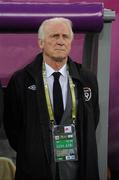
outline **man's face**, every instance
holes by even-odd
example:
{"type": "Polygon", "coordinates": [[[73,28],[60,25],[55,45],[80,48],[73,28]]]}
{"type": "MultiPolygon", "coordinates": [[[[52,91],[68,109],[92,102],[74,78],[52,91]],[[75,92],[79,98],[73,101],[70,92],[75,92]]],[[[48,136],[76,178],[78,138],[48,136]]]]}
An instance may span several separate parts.
{"type": "Polygon", "coordinates": [[[45,33],[45,37],[44,40],[39,40],[39,45],[43,52],[45,56],[46,57],[50,59],[58,62],[62,62],[62,61],[67,59],[67,57],[69,54],[71,47],[72,38],[71,35],[69,28],[66,23],[61,22],[57,22],[55,23],[50,23],[46,25],[44,29],[45,33]]]}

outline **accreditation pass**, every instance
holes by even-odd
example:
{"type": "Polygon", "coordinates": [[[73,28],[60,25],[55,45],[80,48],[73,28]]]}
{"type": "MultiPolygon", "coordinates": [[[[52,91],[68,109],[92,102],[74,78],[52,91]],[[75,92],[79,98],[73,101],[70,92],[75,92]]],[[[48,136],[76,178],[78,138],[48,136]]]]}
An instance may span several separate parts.
{"type": "Polygon", "coordinates": [[[74,161],[78,160],[77,147],[76,134],[75,125],[73,124],[69,125],[65,125],[67,126],[61,125],[54,125],[53,130],[52,128],[53,141],[54,157],[54,158],[56,162],[63,161],[74,161]]]}

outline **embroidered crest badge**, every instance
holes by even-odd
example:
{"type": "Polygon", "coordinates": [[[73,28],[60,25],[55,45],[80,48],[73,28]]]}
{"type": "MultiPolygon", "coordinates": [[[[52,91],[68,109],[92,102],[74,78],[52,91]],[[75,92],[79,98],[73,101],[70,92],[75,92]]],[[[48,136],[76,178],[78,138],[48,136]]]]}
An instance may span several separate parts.
{"type": "Polygon", "coordinates": [[[92,95],[91,89],[89,87],[85,87],[83,88],[84,90],[84,95],[85,101],[89,101],[91,99],[92,95]]]}

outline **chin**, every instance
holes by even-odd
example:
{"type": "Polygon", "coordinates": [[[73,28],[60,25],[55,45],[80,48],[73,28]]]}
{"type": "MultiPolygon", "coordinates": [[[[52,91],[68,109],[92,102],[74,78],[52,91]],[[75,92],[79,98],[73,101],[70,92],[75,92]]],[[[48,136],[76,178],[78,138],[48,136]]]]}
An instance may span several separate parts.
{"type": "Polygon", "coordinates": [[[54,57],[53,59],[57,62],[63,62],[66,58],[67,57],[63,57],[59,56],[61,57],[54,57]]]}

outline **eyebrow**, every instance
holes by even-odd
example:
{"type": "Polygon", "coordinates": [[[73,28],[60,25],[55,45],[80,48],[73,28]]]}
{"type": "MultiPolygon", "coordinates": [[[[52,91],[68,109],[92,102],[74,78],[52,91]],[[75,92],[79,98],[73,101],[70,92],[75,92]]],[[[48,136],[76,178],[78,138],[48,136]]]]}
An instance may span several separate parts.
{"type": "MultiPolygon", "coordinates": [[[[56,36],[60,35],[60,33],[51,33],[50,36],[56,36]]],[[[64,36],[70,36],[70,34],[66,33],[61,34],[64,36]]]]}

